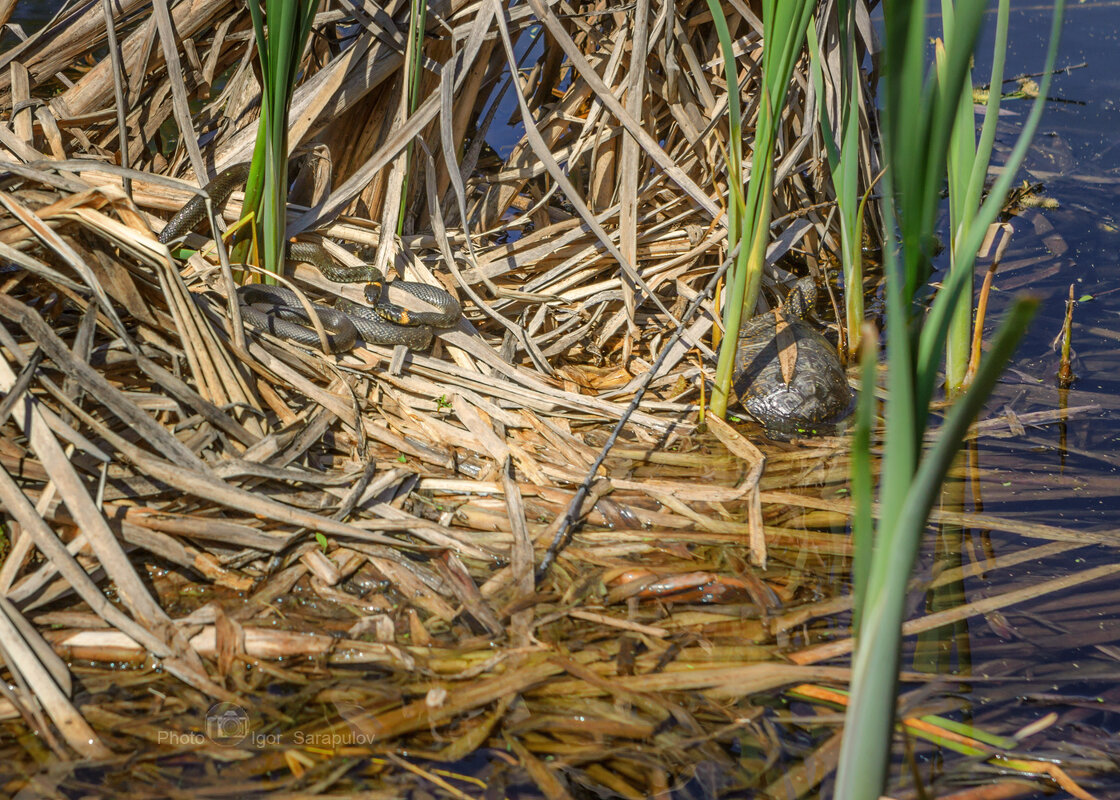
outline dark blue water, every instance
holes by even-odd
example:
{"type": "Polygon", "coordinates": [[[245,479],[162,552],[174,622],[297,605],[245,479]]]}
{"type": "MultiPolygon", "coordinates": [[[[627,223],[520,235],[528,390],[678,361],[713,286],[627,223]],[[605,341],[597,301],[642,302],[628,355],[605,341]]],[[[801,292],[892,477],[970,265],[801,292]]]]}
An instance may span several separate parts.
{"type": "MultiPolygon", "coordinates": [[[[1041,298],[1039,313],[997,395],[996,408],[1007,407],[1018,414],[1058,407],[1060,399],[1055,380],[1058,358],[1053,342],[1061,330],[1070,285],[1076,299],[1073,332],[1075,384],[1066,401],[1071,406],[1098,404],[1102,410],[1075,416],[1064,429],[1054,424],[991,445],[981,465],[1011,470],[1017,460],[1025,486],[994,494],[986,510],[1092,529],[1120,529],[1120,462],[1113,456],[1120,434],[1117,397],[1120,393],[1120,297],[1115,280],[1120,231],[1120,106],[1116,101],[1120,80],[1114,68],[1120,18],[1120,3],[1067,5],[1058,64],[1063,69],[1054,78],[1038,135],[1017,180],[1041,185],[1038,193],[1057,207],[1021,209],[1010,221],[1016,231],[995,280],[987,331],[991,331],[1014,294],[1027,291],[1041,298]],[[1081,480],[1085,487],[1079,492],[1056,486],[1063,481],[1081,480]],[[1046,475],[1055,475],[1054,486],[1046,487],[1046,475]]],[[[1046,6],[1012,7],[1006,77],[1041,71],[1051,23],[1051,9],[1046,6]]],[[[1032,101],[1004,100],[995,163],[1000,163],[1012,145],[1032,101]]],[[[974,79],[979,84],[989,74],[994,15],[979,48],[974,79]]],[[[977,286],[985,265],[979,265],[977,286]]],[[[1018,86],[1006,83],[1005,92],[1018,86]]]]}
{"type": "MultiPolygon", "coordinates": [[[[8,23],[20,25],[26,35],[30,35],[39,29],[49,21],[63,4],[58,0],[19,0],[15,5],[8,23]]],[[[3,42],[6,46],[15,41],[14,34],[5,32],[3,42]]]]}
{"type": "MultiPolygon", "coordinates": [[[[1075,314],[1075,347],[1087,356],[1101,349],[1113,349],[1116,341],[1096,330],[1119,331],[1120,302],[1115,281],[1120,222],[1117,216],[1120,185],[1120,106],[1117,102],[1120,76],[1114,68],[1119,39],[1120,6],[1112,2],[1067,5],[1058,66],[1076,67],[1055,75],[1050,95],[1058,101],[1048,103],[1035,147],[1025,161],[1022,178],[1043,183],[1043,194],[1057,201],[1060,208],[1041,210],[1016,220],[1016,247],[1026,256],[1047,254],[1046,236],[1058,235],[1068,249],[1054,255],[1058,270],[1025,282],[1027,271],[1014,282],[1044,297],[1041,313],[1027,349],[1047,346],[1060,325],[1069,284],[1075,284],[1075,297],[1093,297],[1079,305],[1075,314]],[[1053,232],[1037,230],[1051,224],[1053,232]]],[[[1050,9],[1043,7],[1012,8],[1007,74],[1036,73],[1041,69],[1050,26],[1050,9]]],[[[1115,369],[1093,359],[1081,369],[1078,388],[1114,392],[1119,388],[1115,369]]],[[[1004,133],[1010,133],[1029,108],[1027,100],[1005,101],[1004,109],[1012,114],[1004,133]]],[[[981,43],[977,74],[986,75],[990,38],[981,43]]]]}

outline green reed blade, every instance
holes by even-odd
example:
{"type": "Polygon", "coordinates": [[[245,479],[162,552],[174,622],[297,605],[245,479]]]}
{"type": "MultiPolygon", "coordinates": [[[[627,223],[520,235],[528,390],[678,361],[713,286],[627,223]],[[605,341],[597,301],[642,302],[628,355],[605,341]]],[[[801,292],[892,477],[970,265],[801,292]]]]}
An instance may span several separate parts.
{"type": "Polygon", "coordinates": [[[869,577],[874,539],[872,500],[874,489],[871,455],[871,437],[874,420],[876,375],[879,351],[874,326],[869,323],[864,326],[861,337],[862,351],[860,363],[861,391],[858,399],[853,429],[850,471],[850,488],[853,501],[852,532],[854,550],[853,557],[853,618],[856,635],[869,577]]]}
{"type": "Polygon", "coordinates": [[[299,76],[299,65],[310,36],[311,27],[318,4],[317,0],[266,0],[263,12],[257,2],[249,3],[258,58],[261,66],[261,112],[253,157],[253,165],[247,185],[243,216],[254,213],[263,247],[262,266],[269,272],[279,273],[283,270],[286,247],[286,228],[288,137],[288,115],[292,93],[299,76]]]}
{"type": "Polygon", "coordinates": [[[830,173],[835,191],[841,238],[840,254],[844,280],[845,325],[849,358],[857,354],[864,317],[862,254],[862,218],[859,191],[859,66],[856,60],[854,6],[849,0],[840,0],[836,5],[840,43],[841,84],[840,89],[840,120],[829,119],[820,48],[816,26],[810,25],[807,30],[807,40],[811,56],[810,73],[818,99],[818,115],[830,173]],[[840,138],[838,142],[832,128],[837,128],[840,138]]]}
{"type": "MultiPolygon", "coordinates": [[[[1037,102],[1005,167],[979,212],[953,245],[961,268],[949,275],[925,316],[915,298],[930,274],[933,237],[950,150],[954,151],[953,181],[968,192],[980,167],[971,158],[974,148],[967,136],[953,137],[955,123],[971,110],[971,94],[962,97],[983,11],[982,3],[951,8],[945,20],[945,47],[934,75],[927,76],[925,22],[921,9],[901,0],[886,0],[884,14],[883,148],[887,171],[883,179],[883,209],[886,226],[884,256],[887,316],[886,428],[879,494],[880,514],[864,588],[863,568],[857,568],[860,596],[857,645],[853,663],[852,692],[837,776],[836,797],[849,799],[879,796],[884,786],[894,719],[895,685],[906,586],[930,510],[970,422],[979,411],[1034,312],[1037,301],[1017,301],[1000,329],[970,389],[953,405],[935,443],[923,454],[922,442],[952,310],[966,285],[988,223],[999,209],[1038,123],[1042,102],[1037,102]]],[[[855,499],[857,509],[869,507],[871,491],[859,459],[869,458],[870,444],[857,418],[853,486],[866,496],[855,499]]],[[[1052,70],[1063,3],[1057,2],[1046,71],[1052,70]]]]}
{"type": "Polygon", "coordinates": [[[840,800],[858,800],[880,796],[884,787],[894,721],[896,683],[906,585],[931,508],[971,422],[982,407],[1037,309],[1038,299],[1018,299],[1002,323],[970,389],[953,406],[934,443],[921,464],[904,499],[902,510],[893,527],[881,531],[876,546],[861,622],[860,637],[852,663],[851,699],[845,719],[846,734],[841,748],[835,796],[840,800]]]}
{"type": "MultiPolygon", "coordinates": [[[[978,143],[975,134],[975,115],[971,72],[967,73],[952,134],[952,145],[948,162],[950,222],[951,271],[964,267],[958,256],[958,242],[968,237],[971,227],[983,221],[976,214],[990,163],[1000,105],[1003,70],[1006,54],[1009,11],[1009,0],[999,0],[990,84],[995,90],[989,92],[985,107],[983,127],[978,143]]],[[[956,392],[963,388],[971,349],[973,293],[970,265],[968,275],[964,276],[965,290],[958,296],[946,340],[945,379],[950,392],[956,392]]],[[[948,0],[942,0],[943,18],[952,19],[953,4],[948,0]]]]}
{"type": "Polygon", "coordinates": [[[714,0],[707,0],[723,53],[728,92],[729,138],[728,167],[729,197],[729,250],[742,243],[728,286],[723,313],[724,335],[720,347],[710,408],[712,413],[725,418],[729,396],[740,322],[744,314],[754,314],[769,235],[773,178],[773,158],[777,127],[785,101],[793,65],[800,52],[813,5],[809,0],[768,1],[763,4],[764,41],[762,86],[758,117],[756,121],[750,174],[745,193],[739,188],[742,180],[741,149],[742,134],[738,80],[729,28],[721,4],[714,0]]]}
{"type": "Polygon", "coordinates": [[[968,232],[956,245],[956,257],[961,266],[957,272],[951,273],[932,303],[924,328],[918,352],[919,395],[929,401],[939,378],[938,369],[950,319],[956,300],[972,270],[987,229],[1001,211],[1008,192],[1025,157],[1042,115],[1052,80],[1065,4],[1065,0],[1056,0],[1054,7],[1048,50],[1040,89],[1018,139],[999,175],[993,183],[968,232]]]}

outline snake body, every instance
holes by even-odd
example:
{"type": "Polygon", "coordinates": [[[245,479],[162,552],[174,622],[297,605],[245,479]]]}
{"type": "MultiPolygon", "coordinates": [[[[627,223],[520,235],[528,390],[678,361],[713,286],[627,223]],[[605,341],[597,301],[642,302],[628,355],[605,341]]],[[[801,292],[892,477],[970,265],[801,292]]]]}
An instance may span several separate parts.
{"type": "MultiPolygon", "coordinates": [[[[286,254],[287,259],[313,265],[329,280],[340,283],[365,282],[367,306],[339,299],[336,309],[312,303],[312,308],[326,331],[330,352],[340,352],[352,349],[359,335],[367,343],[401,345],[413,349],[424,349],[430,344],[434,328],[455,327],[462,315],[458,301],[448,292],[428,284],[395,280],[392,285],[433,306],[436,311],[412,312],[389,301],[383,274],[371,264],[352,266],[338,264],[321,245],[305,242],[288,242],[286,254]]],[[[253,326],[304,345],[318,347],[320,340],[295,292],[278,286],[252,284],[238,288],[243,319],[253,326]]],[[[195,194],[168,222],[157,238],[166,245],[193,229],[206,217],[205,199],[195,194]]],[[[250,167],[249,163],[239,163],[222,171],[204,188],[215,208],[222,207],[234,190],[246,183],[250,167]]]]}

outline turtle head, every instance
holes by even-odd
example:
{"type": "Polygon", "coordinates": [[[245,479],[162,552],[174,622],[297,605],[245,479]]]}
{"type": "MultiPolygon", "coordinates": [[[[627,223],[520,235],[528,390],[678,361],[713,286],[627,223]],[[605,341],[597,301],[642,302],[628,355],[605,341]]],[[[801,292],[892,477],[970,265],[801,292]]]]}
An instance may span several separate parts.
{"type": "Polygon", "coordinates": [[[811,275],[802,278],[796,283],[787,296],[785,306],[788,312],[795,317],[804,318],[815,305],[817,296],[817,287],[815,278],[811,275]]]}

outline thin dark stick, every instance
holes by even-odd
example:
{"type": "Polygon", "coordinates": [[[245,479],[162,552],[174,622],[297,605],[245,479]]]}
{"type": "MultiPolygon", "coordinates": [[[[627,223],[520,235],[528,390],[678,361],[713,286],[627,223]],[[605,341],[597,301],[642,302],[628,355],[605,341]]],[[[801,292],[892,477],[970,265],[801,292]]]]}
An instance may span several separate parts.
{"type": "Polygon", "coordinates": [[[21,398],[30,385],[37,369],[44,356],[42,348],[37,348],[21,371],[15,382],[0,404],[0,426],[4,423],[16,404],[21,398]]]}
{"type": "Polygon", "coordinates": [[[718,282],[726,272],[736,257],[738,245],[715,273],[705,287],[693,300],[682,316],[679,325],[648,372],[630,404],[618,421],[567,509],[563,523],[557,531],[536,572],[537,583],[544,579],[560,552],[567,544],[571,534],[579,521],[580,511],[601,466],[633,412],[637,410],[646,390],[670,352],[684,333],[688,323],[699,307],[702,301],[711,296],[718,282]]]}
{"type": "MultiPolygon", "coordinates": [[[[111,6],[110,0],[102,0],[106,26],[108,49],[113,63],[113,79],[116,113],[120,146],[120,165],[127,169],[130,165],[128,150],[128,134],[126,124],[125,98],[122,84],[123,70],[123,64],[116,34],[115,22],[111,6]]],[[[122,179],[123,191],[131,197],[131,179],[125,175],[122,179]]]]}

